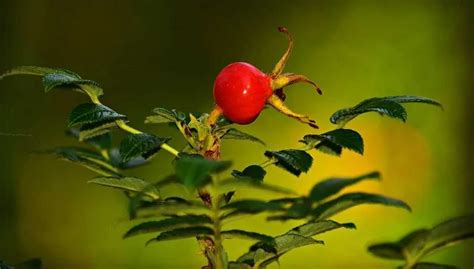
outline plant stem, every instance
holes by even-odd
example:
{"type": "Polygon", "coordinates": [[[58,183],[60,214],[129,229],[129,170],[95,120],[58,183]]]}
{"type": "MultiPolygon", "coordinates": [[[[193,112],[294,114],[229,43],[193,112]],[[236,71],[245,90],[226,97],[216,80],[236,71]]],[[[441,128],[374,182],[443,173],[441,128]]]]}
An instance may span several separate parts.
{"type": "MultiPolygon", "coordinates": [[[[127,123],[123,120],[116,120],[115,122],[119,128],[123,130],[132,134],[141,134],[142,132],[126,124],[127,123]]],[[[163,143],[160,147],[164,150],[168,152],[177,157],[179,156],[179,151],[175,149],[169,145],[165,143],[163,143]]],[[[90,98],[92,102],[98,105],[102,104],[99,99],[95,96],[93,95],[89,95],[90,98]]],[[[104,157],[108,158],[105,156],[104,156],[104,157]]]]}
{"type": "MultiPolygon", "coordinates": [[[[116,123],[119,128],[123,130],[132,134],[141,134],[142,132],[126,124],[125,121],[121,120],[117,120],[116,123]]],[[[172,154],[177,157],[179,156],[179,151],[175,149],[169,145],[165,143],[163,143],[160,147],[164,150],[172,154]]]]}
{"type": "Polygon", "coordinates": [[[263,168],[264,168],[277,163],[278,161],[277,159],[273,158],[271,159],[270,159],[266,161],[259,165],[263,168]]]}
{"type": "MultiPolygon", "coordinates": [[[[215,198],[212,204],[213,219],[214,237],[214,255],[215,259],[214,261],[215,265],[215,269],[226,269],[226,263],[225,252],[222,243],[221,232],[220,207],[220,195],[214,195],[218,197],[215,198]]],[[[215,185],[217,190],[216,183],[215,185]]]]}

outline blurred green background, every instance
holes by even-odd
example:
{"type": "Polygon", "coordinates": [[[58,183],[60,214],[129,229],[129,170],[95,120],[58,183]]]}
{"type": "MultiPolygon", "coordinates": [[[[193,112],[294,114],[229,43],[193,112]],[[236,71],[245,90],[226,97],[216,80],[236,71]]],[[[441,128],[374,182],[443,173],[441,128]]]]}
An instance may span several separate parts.
{"type": "MultiPolygon", "coordinates": [[[[365,137],[366,153],[362,157],[347,151],[339,158],[317,154],[311,172],[296,178],[277,168],[270,168],[268,178],[272,183],[292,187],[303,195],[316,182],[328,176],[349,176],[380,169],[384,177],[382,183],[368,182],[351,188],[382,193],[405,200],[414,208],[412,213],[376,206],[362,206],[337,216],[335,220],[356,222],[358,231],[336,231],[322,236],[327,245],[301,248],[281,258],[281,268],[393,268],[397,263],[374,258],[365,251],[368,244],[383,240],[395,240],[412,229],[431,225],[451,217],[471,212],[473,201],[472,159],[474,131],[472,122],[473,78],[472,1],[160,1],[142,0],[116,1],[0,0],[0,71],[18,65],[35,65],[67,68],[102,84],[106,92],[104,103],[129,116],[133,126],[159,134],[173,136],[172,146],[184,145],[177,134],[165,126],[149,126],[142,123],[153,107],[177,108],[184,111],[209,111],[212,107],[212,81],[222,67],[234,61],[247,61],[268,72],[286,48],[286,40],[275,28],[280,25],[288,27],[294,36],[296,48],[285,71],[305,74],[322,85],[325,95],[319,96],[307,85],[295,85],[287,90],[289,106],[314,117],[323,131],[334,128],[327,119],[337,109],[350,106],[367,97],[404,94],[424,95],[439,100],[446,106],[444,111],[429,106],[408,105],[409,119],[407,124],[374,115],[365,115],[349,124],[365,137]]],[[[51,157],[31,154],[35,150],[75,144],[63,134],[69,111],[78,104],[87,101],[84,95],[59,91],[44,95],[39,79],[31,77],[15,77],[0,81],[0,258],[13,262],[32,257],[42,257],[46,268],[198,268],[205,263],[194,239],[144,246],[147,236],[123,240],[121,236],[132,224],[127,219],[126,200],[120,192],[86,184],[94,173],[72,164],[56,161],[51,157]]],[[[269,149],[296,147],[298,139],[312,130],[268,108],[254,124],[242,128],[265,140],[269,149]]],[[[236,168],[263,161],[264,147],[237,141],[223,144],[223,158],[234,160],[236,168]]],[[[470,241],[438,253],[430,259],[471,269],[474,264],[474,242],[470,241]]],[[[131,174],[154,180],[170,173],[170,156],[163,152],[148,166],[134,170],[131,174]]],[[[261,232],[279,234],[300,223],[265,223],[262,216],[235,221],[234,227],[256,227],[261,232]]],[[[249,241],[225,241],[231,259],[248,249],[249,241]]]]}

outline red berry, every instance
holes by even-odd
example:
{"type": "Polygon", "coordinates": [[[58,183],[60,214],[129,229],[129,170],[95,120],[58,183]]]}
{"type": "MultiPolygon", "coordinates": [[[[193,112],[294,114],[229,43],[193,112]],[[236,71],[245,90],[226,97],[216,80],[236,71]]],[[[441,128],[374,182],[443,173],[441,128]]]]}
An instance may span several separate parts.
{"type": "Polygon", "coordinates": [[[272,95],[273,91],[271,85],[271,78],[255,67],[247,63],[241,62],[237,62],[229,65],[222,69],[215,80],[213,92],[216,104],[221,108],[224,116],[232,122],[240,124],[248,124],[254,121],[258,116],[264,107],[268,98],[272,95]]]}

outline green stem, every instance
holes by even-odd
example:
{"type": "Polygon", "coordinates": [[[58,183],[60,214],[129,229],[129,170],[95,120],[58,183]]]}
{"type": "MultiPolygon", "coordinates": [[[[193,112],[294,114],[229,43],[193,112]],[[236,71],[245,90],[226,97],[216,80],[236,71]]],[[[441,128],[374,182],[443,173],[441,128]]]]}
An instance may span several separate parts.
{"type": "MultiPolygon", "coordinates": [[[[222,195],[216,194],[213,195],[212,210],[212,214],[214,234],[214,261],[215,269],[226,269],[227,260],[225,256],[224,246],[223,248],[221,233],[222,225],[220,217],[220,206],[222,195]]],[[[214,179],[214,187],[217,191],[218,187],[218,181],[214,179]]]]}
{"type": "MultiPolygon", "coordinates": [[[[116,120],[116,123],[119,128],[123,130],[132,134],[141,134],[142,132],[126,124],[125,121],[121,120],[116,120]]],[[[168,152],[177,157],[179,156],[179,151],[175,149],[169,145],[165,143],[163,143],[160,147],[164,150],[168,152]]]]}

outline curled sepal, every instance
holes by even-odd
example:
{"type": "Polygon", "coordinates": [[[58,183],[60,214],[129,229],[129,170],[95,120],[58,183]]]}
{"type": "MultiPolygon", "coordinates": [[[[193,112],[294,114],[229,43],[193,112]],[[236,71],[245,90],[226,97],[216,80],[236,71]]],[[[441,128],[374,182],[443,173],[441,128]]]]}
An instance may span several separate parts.
{"type": "Polygon", "coordinates": [[[287,36],[288,40],[288,47],[287,49],[281,58],[277,63],[273,69],[271,74],[269,75],[273,78],[279,76],[282,72],[291,54],[293,47],[294,44],[293,39],[287,28],[283,27],[278,27],[278,31],[285,34],[287,36]]]}
{"type": "Polygon", "coordinates": [[[268,105],[269,104],[278,111],[284,114],[289,117],[293,118],[314,128],[319,128],[316,124],[316,122],[308,117],[308,116],[300,114],[298,114],[289,109],[277,95],[273,94],[267,101],[268,105]]]}
{"type": "Polygon", "coordinates": [[[286,73],[271,79],[271,85],[272,89],[277,90],[281,89],[284,87],[300,82],[304,82],[309,84],[313,86],[320,96],[322,92],[319,86],[308,78],[306,76],[297,74],[290,73],[286,73]]]}

